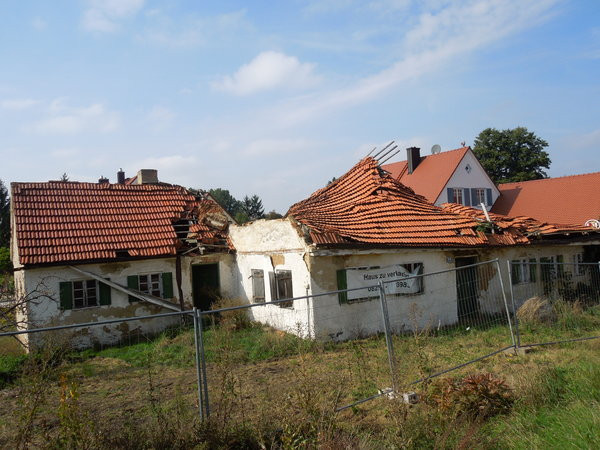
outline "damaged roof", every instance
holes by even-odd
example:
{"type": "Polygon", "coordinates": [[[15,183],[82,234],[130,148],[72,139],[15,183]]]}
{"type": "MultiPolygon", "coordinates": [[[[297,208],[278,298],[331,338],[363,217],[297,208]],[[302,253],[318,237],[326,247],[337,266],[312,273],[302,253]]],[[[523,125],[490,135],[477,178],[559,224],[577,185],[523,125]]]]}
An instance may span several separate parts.
{"type": "Polygon", "coordinates": [[[287,214],[303,226],[306,237],[316,245],[328,246],[437,247],[463,247],[524,244],[530,243],[533,236],[537,236],[575,232],[586,233],[595,231],[588,227],[572,226],[560,227],[546,224],[527,218],[513,219],[496,215],[491,221],[498,220],[495,226],[486,227],[487,220],[482,211],[454,204],[446,204],[443,208],[435,206],[380,168],[378,162],[370,156],[362,160],[343,176],[329,185],[315,192],[308,198],[292,206],[287,214]]]}
{"type": "Polygon", "coordinates": [[[227,250],[233,249],[227,235],[228,215],[209,196],[194,196],[181,186],[161,184],[128,185],[122,184],[67,182],[47,182],[43,183],[12,183],[12,205],[20,263],[25,265],[101,261],[151,257],[170,256],[205,244],[227,250]]]}

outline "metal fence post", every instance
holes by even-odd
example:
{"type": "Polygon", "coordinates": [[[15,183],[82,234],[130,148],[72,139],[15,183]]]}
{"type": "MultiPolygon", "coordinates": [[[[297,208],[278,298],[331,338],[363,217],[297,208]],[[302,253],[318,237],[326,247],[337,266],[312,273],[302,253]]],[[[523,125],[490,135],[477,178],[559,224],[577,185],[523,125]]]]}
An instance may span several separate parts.
{"type": "Polygon", "coordinates": [[[199,346],[201,339],[199,335],[199,320],[196,307],[194,307],[193,310],[194,337],[195,349],[195,357],[197,377],[198,403],[200,421],[204,421],[203,397],[201,367],[200,354],[200,350],[199,346]]]}
{"type": "Polygon", "coordinates": [[[514,347],[517,348],[517,343],[515,339],[515,335],[513,330],[512,323],[508,306],[506,294],[504,287],[503,277],[502,277],[500,264],[497,258],[495,261],[498,273],[503,300],[505,307],[512,342],[514,347]]]}
{"type": "Polygon", "coordinates": [[[507,259],[508,277],[510,287],[511,301],[515,326],[516,342],[516,348],[521,348],[521,343],[519,327],[519,320],[518,320],[516,307],[514,299],[514,290],[512,276],[512,270],[511,261],[507,259]]]}
{"type": "Polygon", "coordinates": [[[386,296],[383,282],[379,280],[379,287],[380,301],[386,341],[392,384],[393,392],[397,392],[396,374],[395,365],[395,356],[392,337],[386,296]]]}
{"type": "Polygon", "coordinates": [[[199,341],[200,359],[201,364],[202,378],[204,394],[204,400],[205,414],[207,418],[210,417],[209,395],[208,386],[208,382],[206,366],[206,360],[203,339],[203,326],[201,312],[197,310],[198,318],[199,341]]]}

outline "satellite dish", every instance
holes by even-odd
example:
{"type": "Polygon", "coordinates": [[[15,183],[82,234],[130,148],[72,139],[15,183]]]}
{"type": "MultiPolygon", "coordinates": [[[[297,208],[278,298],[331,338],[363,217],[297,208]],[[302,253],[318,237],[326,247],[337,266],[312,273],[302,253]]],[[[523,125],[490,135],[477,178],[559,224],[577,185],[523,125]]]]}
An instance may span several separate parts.
{"type": "Polygon", "coordinates": [[[441,151],[441,146],[438,144],[436,144],[432,146],[431,150],[431,154],[439,154],[441,151]]]}

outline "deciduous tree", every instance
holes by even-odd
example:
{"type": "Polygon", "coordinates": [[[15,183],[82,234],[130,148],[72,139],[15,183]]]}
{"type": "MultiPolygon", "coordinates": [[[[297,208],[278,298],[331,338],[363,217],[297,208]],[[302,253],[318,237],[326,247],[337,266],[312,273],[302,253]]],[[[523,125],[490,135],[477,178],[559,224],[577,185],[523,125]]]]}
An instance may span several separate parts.
{"type": "Polygon", "coordinates": [[[532,180],[548,177],[545,170],[549,168],[551,161],[549,155],[544,149],[548,143],[523,127],[519,127],[512,129],[498,130],[494,128],[487,128],[480,133],[475,140],[473,149],[474,153],[492,180],[497,183],[501,183],[532,180]]]}

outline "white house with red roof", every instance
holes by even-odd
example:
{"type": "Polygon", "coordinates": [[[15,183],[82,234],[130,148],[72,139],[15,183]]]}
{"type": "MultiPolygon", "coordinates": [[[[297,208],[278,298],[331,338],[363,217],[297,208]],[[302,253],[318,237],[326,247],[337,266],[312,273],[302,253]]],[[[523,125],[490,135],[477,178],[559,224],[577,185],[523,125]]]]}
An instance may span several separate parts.
{"type": "Polygon", "coordinates": [[[412,147],[407,149],[407,160],[383,165],[382,168],[388,172],[395,179],[424,197],[430,202],[438,206],[444,203],[456,203],[480,209],[483,202],[488,210],[492,207],[500,195],[500,191],[490,178],[475,156],[470,147],[464,147],[452,150],[421,156],[420,148],[412,147]]]}
{"type": "MultiPolygon", "coordinates": [[[[237,282],[234,251],[226,231],[233,220],[214,200],[204,193],[192,194],[182,187],[159,182],[155,170],[140,170],[133,184],[125,184],[123,175],[113,184],[102,178],[98,183],[65,182],[11,183],[11,253],[17,299],[26,300],[20,306],[17,319],[21,329],[98,321],[123,317],[133,317],[189,309],[194,305],[202,309],[209,309],[211,300],[219,295],[232,296],[237,282]]],[[[134,334],[153,334],[178,321],[178,317],[166,318],[79,329],[71,343],[80,347],[116,343],[134,334]]],[[[35,345],[43,337],[37,335],[21,335],[25,345],[35,345]]]]}

